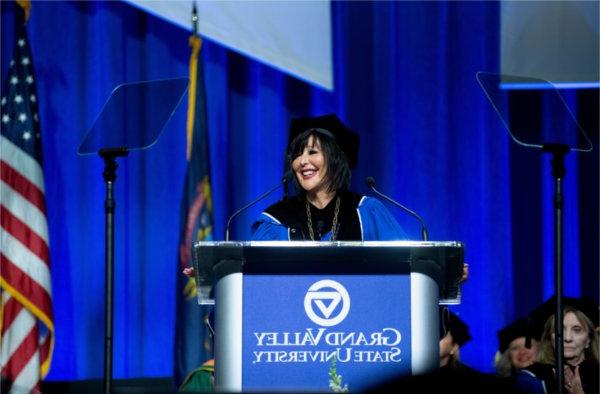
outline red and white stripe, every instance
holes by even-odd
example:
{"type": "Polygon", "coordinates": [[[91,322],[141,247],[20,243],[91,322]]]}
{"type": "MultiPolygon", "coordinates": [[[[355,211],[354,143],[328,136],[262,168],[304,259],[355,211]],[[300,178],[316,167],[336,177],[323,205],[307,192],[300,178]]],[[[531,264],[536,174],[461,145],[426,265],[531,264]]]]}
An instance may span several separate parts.
{"type": "Polygon", "coordinates": [[[48,234],[45,210],[43,172],[39,163],[5,137],[0,136],[0,284],[2,288],[2,314],[0,358],[2,376],[12,383],[14,392],[35,392],[39,390],[41,378],[48,372],[52,352],[54,327],[52,314],[51,281],[49,262],[48,234]],[[40,324],[45,326],[45,330],[40,330],[40,324]],[[40,332],[48,333],[41,338],[40,332]]]}

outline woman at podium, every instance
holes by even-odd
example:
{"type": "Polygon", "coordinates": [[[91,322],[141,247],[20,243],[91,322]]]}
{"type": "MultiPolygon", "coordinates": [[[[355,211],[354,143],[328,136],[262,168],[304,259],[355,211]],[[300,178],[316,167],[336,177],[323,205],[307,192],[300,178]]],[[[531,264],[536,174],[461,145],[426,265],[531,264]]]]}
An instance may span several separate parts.
{"type": "Polygon", "coordinates": [[[323,116],[293,119],[290,125],[285,165],[292,173],[297,192],[295,196],[285,198],[267,208],[252,225],[252,240],[311,240],[346,241],[399,240],[407,238],[406,233],[380,201],[374,198],[360,195],[350,191],[351,171],[357,161],[359,141],[358,135],[346,127],[335,114],[323,116]]]}

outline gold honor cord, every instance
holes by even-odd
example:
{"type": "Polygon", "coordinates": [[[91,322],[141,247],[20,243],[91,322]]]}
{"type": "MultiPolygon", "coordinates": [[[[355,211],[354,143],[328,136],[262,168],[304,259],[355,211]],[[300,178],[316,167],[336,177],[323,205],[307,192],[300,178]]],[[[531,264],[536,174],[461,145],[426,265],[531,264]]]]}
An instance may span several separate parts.
{"type": "MultiPolygon", "coordinates": [[[[334,216],[332,224],[331,232],[331,236],[330,241],[334,241],[336,237],[336,230],[338,219],[339,210],[340,204],[340,198],[341,197],[337,196],[335,205],[334,216]]],[[[314,233],[312,225],[311,211],[310,207],[310,203],[306,201],[307,224],[309,230],[309,234],[312,241],[315,241],[314,233]]]]}

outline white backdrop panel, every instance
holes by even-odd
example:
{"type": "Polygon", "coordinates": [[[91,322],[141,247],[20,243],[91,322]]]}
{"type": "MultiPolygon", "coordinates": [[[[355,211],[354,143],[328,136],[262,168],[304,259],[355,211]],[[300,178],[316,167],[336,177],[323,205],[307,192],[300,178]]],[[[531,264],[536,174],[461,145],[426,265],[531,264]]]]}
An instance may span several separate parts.
{"type": "MultiPolygon", "coordinates": [[[[200,34],[229,48],[313,84],[333,91],[331,12],[330,0],[298,1],[288,1],[197,1],[200,34]]],[[[153,1],[141,0],[124,0],[138,7],[166,19],[186,29],[191,31],[191,20],[192,0],[153,1]]]]}
{"type": "Polygon", "coordinates": [[[599,62],[599,1],[501,1],[501,73],[532,77],[544,79],[563,87],[600,87],[599,62]]]}

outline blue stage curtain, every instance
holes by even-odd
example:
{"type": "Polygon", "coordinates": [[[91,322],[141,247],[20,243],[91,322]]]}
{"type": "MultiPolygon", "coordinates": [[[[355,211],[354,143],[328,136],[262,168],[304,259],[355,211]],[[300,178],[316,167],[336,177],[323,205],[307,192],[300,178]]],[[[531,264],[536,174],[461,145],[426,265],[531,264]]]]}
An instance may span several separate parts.
{"type": "MultiPolygon", "coordinates": [[[[484,371],[492,371],[497,329],[544,300],[552,293],[552,188],[547,156],[515,147],[475,80],[476,71],[499,72],[499,3],[479,2],[333,2],[335,92],[325,92],[232,52],[209,40],[204,41],[205,69],[215,239],[222,239],[229,214],[280,181],[289,120],[293,117],[335,112],[361,136],[360,162],[353,176],[354,190],[366,193],[365,176],[373,176],[383,191],[420,213],[428,224],[431,239],[464,241],[472,275],[463,288],[463,304],[453,308],[470,326],[473,339],[460,353],[465,362],[484,371]]],[[[34,2],[28,29],[36,67],[42,129],[57,343],[49,378],[57,381],[102,377],[104,298],[104,187],[101,161],[97,156],[79,157],[76,149],[114,87],[120,83],[188,75],[188,32],[121,2],[34,2]]],[[[115,378],[173,375],[175,290],[174,257],[177,253],[180,200],[185,171],[185,105],[181,105],[156,145],[120,160],[116,183],[115,324],[115,378]]],[[[567,157],[565,232],[566,293],[597,296],[598,179],[597,154],[587,156],[571,154],[567,157]]],[[[276,194],[233,220],[231,239],[248,239],[250,223],[261,209],[280,197],[276,194]]],[[[12,43],[12,12],[10,3],[2,3],[2,74],[4,78],[12,43]]],[[[389,207],[413,238],[419,238],[419,227],[410,216],[389,207]]],[[[597,92],[571,95],[574,112],[586,115],[580,101],[597,103],[597,92]]],[[[591,125],[597,147],[597,121],[591,125]]]]}

